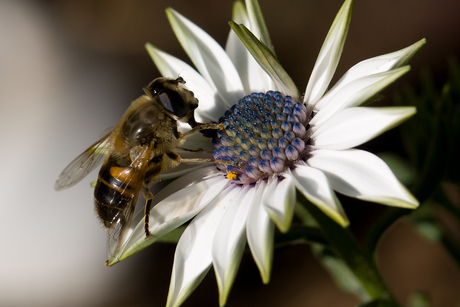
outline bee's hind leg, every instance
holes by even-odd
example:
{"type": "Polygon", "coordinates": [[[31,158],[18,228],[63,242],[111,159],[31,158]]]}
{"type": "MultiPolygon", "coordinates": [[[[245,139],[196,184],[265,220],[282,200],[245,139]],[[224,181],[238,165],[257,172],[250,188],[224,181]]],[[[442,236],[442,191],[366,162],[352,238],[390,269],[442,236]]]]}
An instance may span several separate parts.
{"type": "Polygon", "coordinates": [[[146,202],[144,210],[144,229],[146,237],[146,239],[148,239],[152,236],[149,229],[150,225],[149,224],[150,211],[152,207],[153,194],[149,191],[148,186],[144,185],[142,188],[142,193],[144,197],[146,200],[146,202]]]}

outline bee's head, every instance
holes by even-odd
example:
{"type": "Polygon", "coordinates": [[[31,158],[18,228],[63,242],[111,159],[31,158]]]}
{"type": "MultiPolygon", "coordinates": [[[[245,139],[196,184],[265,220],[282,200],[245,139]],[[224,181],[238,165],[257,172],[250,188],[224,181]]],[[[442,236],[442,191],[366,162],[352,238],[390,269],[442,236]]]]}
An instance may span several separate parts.
{"type": "Polygon", "coordinates": [[[142,90],[151,98],[153,102],[162,107],[166,112],[169,115],[176,120],[184,122],[194,121],[194,111],[198,106],[198,99],[194,98],[194,93],[184,88],[181,84],[185,84],[185,80],[181,77],[174,79],[165,78],[161,77],[154,80],[146,87],[142,90]]]}

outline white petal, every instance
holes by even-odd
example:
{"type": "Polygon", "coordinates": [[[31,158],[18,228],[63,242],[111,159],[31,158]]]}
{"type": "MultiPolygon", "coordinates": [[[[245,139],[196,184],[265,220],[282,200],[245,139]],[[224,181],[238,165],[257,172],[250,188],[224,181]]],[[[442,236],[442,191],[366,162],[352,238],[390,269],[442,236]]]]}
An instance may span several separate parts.
{"type": "MultiPolygon", "coordinates": [[[[225,50],[238,71],[244,86],[246,95],[255,92],[265,92],[274,88],[273,82],[266,72],[262,69],[237,36],[233,30],[230,30],[225,50]]],[[[234,5],[232,20],[238,23],[244,24],[251,30],[248,16],[243,4],[237,1],[234,5]]]]}
{"type": "Polygon", "coordinates": [[[236,275],[244,250],[246,243],[246,222],[249,210],[255,194],[255,189],[251,186],[247,186],[242,189],[229,206],[220,223],[216,231],[212,246],[212,251],[213,265],[216,275],[220,296],[219,301],[221,306],[225,305],[228,295],[236,275]]]}
{"type": "MultiPolygon", "coordinates": [[[[200,165],[200,168],[199,168],[193,172],[187,173],[182,176],[171,182],[165,187],[161,189],[158,193],[154,195],[152,205],[155,205],[164,199],[188,186],[194,185],[204,180],[221,175],[221,172],[211,165],[207,166],[200,165]]],[[[137,214],[142,217],[142,213],[137,214]]]]}
{"type": "Polygon", "coordinates": [[[410,70],[409,65],[401,68],[396,69],[386,72],[370,75],[355,80],[342,88],[329,100],[327,104],[322,107],[311,121],[310,124],[313,126],[319,125],[323,123],[332,116],[342,110],[349,107],[361,105],[410,70]]]}
{"type": "Polygon", "coordinates": [[[332,219],[344,227],[349,225],[348,219],[327,178],[321,171],[310,167],[306,165],[297,164],[291,171],[294,179],[294,182],[297,188],[308,200],[314,204],[332,219]]]}
{"type": "Polygon", "coordinates": [[[317,59],[307,86],[304,98],[304,103],[311,106],[315,105],[323,95],[329,84],[337,67],[343,48],[347,34],[351,18],[353,0],[347,0],[342,6],[337,15],[331,27],[323,44],[317,59]]]}
{"type": "Polygon", "coordinates": [[[244,88],[238,73],[235,67],[225,51],[216,41],[200,28],[170,7],[166,12],[172,27],[179,41],[203,77],[207,80],[209,84],[214,84],[218,91],[227,103],[228,107],[234,104],[243,96],[244,88]]]}
{"type": "MultiPolygon", "coordinates": [[[[274,51],[266,24],[262,14],[260,6],[257,0],[246,0],[245,2],[250,22],[249,27],[248,24],[244,24],[248,27],[254,35],[274,52],[274,51]]],[[[239,23],[241,22],[235,21],[239,23]]]]}
{"type": "Polygon", "coordinates": [[[287,173],[280,179],[278,176],[274,179],[271,178],[266,191],[262,198],[262,203],[273,221],[275,222],[279,230],[284,233],[288,231],[291,225],[296,200],[295,191],[295,186],[291,174],[287,173]]]}
{"type": "Polygon", "coordinates": [[[270,77],[273,81],[276,90],[278,90],[284,94],[289,95],[295,98],[299,97],[299,92],[293,81],[281,65],[272,50],[271,50],[254,35],[245,25],[240,25],[230,20],[229,24],[260,66],[270,77]]]}
{"type": "Polygon", "coordinates": [[[215,199],[191,222],[182,235],[179,241],[176,249],[171,280],[167,302],[167,306],[172,307],[181,305],[185,299],[189,296],[201,281],[211,266],[212,262],[212,243],[218,226],[222,218],[229,206],[240,190],[240,188],[235,186],[230,186],[215,199]]]}
{"type": "MultiPolygon", "coordinates": [[[[159,237],[162,230],[177,220],[181,219],[184,214],[190,214],[196,210],[200,210],[218,196],[220,192],[224,189],[228,182],[224,177],[211,174],[209,178],[205,178],[198,182],[187,186],[163,199],[151,210],[151,216],[152,220],[150,224],[150,229],[153,235],[157,233],[159,237]]],[[[175,188],[180,185],[180,182],[174,182],[175,188]]],[[[168,189],[166,187],[164,194],[168,193],[168,189]]]]}
{"type": "Polygon", "coordinates": [[[249,247],[260,272],[262,280],[265,284],[269,282],[272,265],[274,242],[274,227],[275,225],[272,221],[261,203],[262,196],[266,190],[267,183],[263,181],[257,186],[253,188],[257,190],[256,191],[248,216],[246,228],[249,247]]]}
{"type": "Polygon", "coordinates": [[[174,168],[172,168],[167,171],[162,171],[162,173],[157,177],[159,182],[160,181],[161,181],[173,179],[184,175],[197,170],[203,167],[202,165],[196,164],[181,163],[180,165],[174,168]]]}
{"type": "Polygon", "coordinates": [[[146,48],[160,72],[164,77],[175,78],[182,76],[186,82],[184,86],[193,92],[195,96],[199,101],[199,106],[195,112],[197,121],[202,122],[217,121],[228,108],[229,107],[222,98],[213,84],[210,85],[198,72],[189,65],[181,60],[162,51],[150,44],[146,44],[146,48]]]}
{"type": "Polygon", "coordinates": [[[405,65],[420,48],[426,43],[426,39],[423,39],[410,46],[395,52],[379,56],[365,60],[357,64],[347,71],[342,77],[320,100],[315,107],[315,109],[319,110],[344,86],[357,79],[370,75],[385,72],[405,65]]]}
{"type": "MultiPolygon", "coordinates": [[[[217,177],[211,174],[211,178],[204,178],[196,177],[196,180],[202,180],[197,183],[190,185],[190,180],[191,174],[187,174],[170,184],[157,195],[156,199],[162,199],[159,203],[154,206],[150,213],[150,231],[152,235],[148,240],[145,239],[144,224],[144,211],[139,212],[133,220],[132,225],[137,225],[131,232],[127,234],[127,239],[116,258],[118,260],[112,259],[108,260],[115,263],[134,254],[152,244],[162,236],[178,227],[192,218],[214,199],[224,188],[228,181],[221,176],[217,177]],[[175,189],[180,189],[174,193],[175,189]],[[184,188],[185,184],[189,186],[184,188]],[[173,194],[169,195],[168,192],[173,194]]],[[[157,201],[154,196],[154,203],[157,201]]],[[[201,172],[197,170],[197,175],[201,172]]],[[[202,172],[203,177],[206,172],[202,172]]]]}
{"type": "Polygon", "coordinates": [[[416,113],[416,107],[392,107],[380,108],[358,107],[352,107],[341,111],[322,124],[316,127],[311,137],[312,141],[312,145],[322,149],[335,149],[337,150],[346,149],[360,145],[388,130],[398,125],[416,113]]]}
{"type": "Polygon", "coordinates": [[[334,190],[345,195],[365,200],[392,206],[408,208],[414,208],[418,206],[418,201],[411,194],[396,178],[385,162],[369,152],[353,149],[339,151],[327,150],[319,150],[312,152],[312,156],[307,161],[308,165],[319,169],[325,173],[331,183],[334,190]]]}

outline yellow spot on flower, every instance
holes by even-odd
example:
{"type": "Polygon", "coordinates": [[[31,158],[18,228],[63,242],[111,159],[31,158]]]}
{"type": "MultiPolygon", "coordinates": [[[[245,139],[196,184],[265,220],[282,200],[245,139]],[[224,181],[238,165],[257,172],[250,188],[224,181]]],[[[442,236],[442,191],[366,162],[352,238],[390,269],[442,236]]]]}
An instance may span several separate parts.
{"type": "Polygon", "coordinates": [[[232,180],[236,180],[238,176],[239,175],[235,172],[233,171],[231,171],[227,173],[227,176],[226,174],[227,179],[232,180]]]}

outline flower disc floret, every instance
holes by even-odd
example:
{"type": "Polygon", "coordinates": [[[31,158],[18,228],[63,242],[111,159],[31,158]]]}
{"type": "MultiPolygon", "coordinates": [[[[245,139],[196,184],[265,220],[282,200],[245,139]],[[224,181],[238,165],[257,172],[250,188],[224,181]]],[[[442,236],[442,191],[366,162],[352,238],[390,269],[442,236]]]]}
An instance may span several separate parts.
{"type": "Polygon", "coordinates": [[[228,179],[241,184],[250,184],[275,174],[283,173],[292,165],[300,159],[306,159],[306,145],[310,141],[306,132],[309,126],[306,108],[304,104],[297,102],[290,96],[285,96],[277,91],[269,91],[265,93],[253,93],[244,97],[236,104],[226,111],[224,116],[220,118],[218,122],[223,123],[224,129],[218,131],[217,137],[213,139],[214,150],[213,154],[215,159],[236,162],[244,162],[242,169],[229,165],[220,163],[216,165],[225,173],[228,179]]]}

